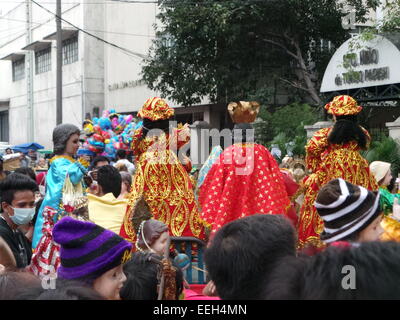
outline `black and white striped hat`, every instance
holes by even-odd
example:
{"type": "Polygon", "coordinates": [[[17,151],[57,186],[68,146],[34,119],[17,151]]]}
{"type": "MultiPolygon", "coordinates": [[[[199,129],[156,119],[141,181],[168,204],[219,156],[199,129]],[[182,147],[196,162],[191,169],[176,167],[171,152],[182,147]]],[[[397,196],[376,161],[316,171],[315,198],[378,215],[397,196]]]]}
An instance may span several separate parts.
{"type": "Polygon", "coordinates": [[[324,230],[321,236],[321,240],[328,243],[345,239],[351,237],[354,233],[358,233],[367,227],[381,212],[379,205],[379,193],[370,191],[363,187],[352,184],[340,178],[331,181],[321,188],[316,199],[315,206],[324,223],[324,230]]]}

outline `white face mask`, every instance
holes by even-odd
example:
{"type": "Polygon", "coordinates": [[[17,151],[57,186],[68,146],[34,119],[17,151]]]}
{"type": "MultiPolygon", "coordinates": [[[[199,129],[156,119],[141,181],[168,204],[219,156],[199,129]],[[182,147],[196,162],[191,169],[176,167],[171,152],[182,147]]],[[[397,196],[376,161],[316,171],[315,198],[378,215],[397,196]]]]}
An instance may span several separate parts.
{"type": "Polygon", "coordinates": [[[17,225],[25,225],[29,223],[33,218],[35,214],[35,207],[31,208],[15,208],[11,207],[14,211],[14,215],[9,218],[17,225]]]}

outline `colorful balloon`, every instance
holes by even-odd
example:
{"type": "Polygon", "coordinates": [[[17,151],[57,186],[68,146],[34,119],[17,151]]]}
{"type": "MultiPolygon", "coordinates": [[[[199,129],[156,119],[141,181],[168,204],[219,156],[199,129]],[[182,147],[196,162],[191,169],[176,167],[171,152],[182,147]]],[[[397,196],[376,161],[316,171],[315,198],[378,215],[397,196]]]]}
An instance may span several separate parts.
{"type": "Polygon", "coordinates": [[[108,117],[106,118],[103,117],[99,119],[99,125],[102,131],[103,130],[107,130],[112,128],[111,120],[108,117]]]}
{"type": "Polygon", "coordinates": [[[103,136],[99,134],[94,134],[93,137],[94,140],[97,141],[103,142],[104,140],[103,136]]]}

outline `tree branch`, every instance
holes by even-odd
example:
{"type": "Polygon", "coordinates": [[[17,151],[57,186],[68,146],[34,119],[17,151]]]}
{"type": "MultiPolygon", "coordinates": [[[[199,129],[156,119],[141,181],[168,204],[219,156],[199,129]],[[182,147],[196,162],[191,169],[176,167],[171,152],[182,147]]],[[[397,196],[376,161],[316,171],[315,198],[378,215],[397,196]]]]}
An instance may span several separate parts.
{"type": "Polygon", "coordinates": [[[311,92],[310,91],[309,89],[302,86],[286,79],[280,77],[279,79],[284,82],[285,82],[294,87],[305,91],[307,92],[311,92]]]}
{"type": "Polygon", "coordinates": [[[274,45],[279,47],[284,50],[287,54],[294,58],[294,59],[299,60],[299,57],[295,54],[289,50],[283,45],[279,43],[269,39],[262,39],[263,41],[274,45]]]}

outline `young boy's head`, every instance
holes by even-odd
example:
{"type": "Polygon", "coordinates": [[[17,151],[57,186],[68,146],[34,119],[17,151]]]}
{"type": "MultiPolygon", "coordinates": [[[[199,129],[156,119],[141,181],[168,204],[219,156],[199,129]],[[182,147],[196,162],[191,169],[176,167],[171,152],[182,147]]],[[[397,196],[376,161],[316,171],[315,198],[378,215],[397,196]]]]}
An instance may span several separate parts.
{"type": "Polygon", "coordinates": [[[121,192],[122,179],[118,169],[110,165],[106,165],[100,167],[97,171],[98,194],[101,196],[111,192],[117,199],[121,192]]]}
{"type": "Polygon", "coordinates": [[[60,251],[61,265],[57,271],[58,277],[62,279],[80,281],[90,285],[106,299],[115,300],[119,299],[119,292],[126,278],[122,268],[123,264],[129,260],[131,256],[132,245],[118,235],[91,222],[77,220],[70,217],[64,217],[54,226],[53,233],[54,241],[60,245],[60,251]]]}
{"type": "Polygon", "coordinates": [[[379,186],[380,186],[384,187],[389,185],[391,181],[392,177],[391,170],[391,164],[386,162],[379,161],[375,161],[371,163],[369,167],[377,182],[379,186]]]}
{"type": "Polygon", "coordinates": [[[37,184],[31,179],[23,174],[13,173],[0,182],[0,198],[3,215],[8,218],[16,225],[24,225],[29,223],[35,215],[35,193],[38,189],[37,184]]]}
{"type": "Polygon", "coordinates": [[[205,251],[205,261],[210,278],[215,284],[217,292],[222,299],[260,299],[264,284],[261,278],[267,280],[269,272],[277,265],[283,257],[290,256],[294,256],[296,251],[295,246],[296,240],[295,231],[288,219],[280,215],[270,215],[255,215],[233,221],[225,225],[217,232],[212,240],[210,245],[205,251]]]}
{"type": "Polygon", "coordinates": [[[360,186],[354,185],[340,178],[331,181],[322,187],[319,192],[316,199],[315,206],[324,223],[324,230],[320,237],[326,243],[330,243],[340,241],[361,242],[378,240],[383,231],[380,225],[383,215],[379,203],[379,193],[370,191],[360,186]]]}

